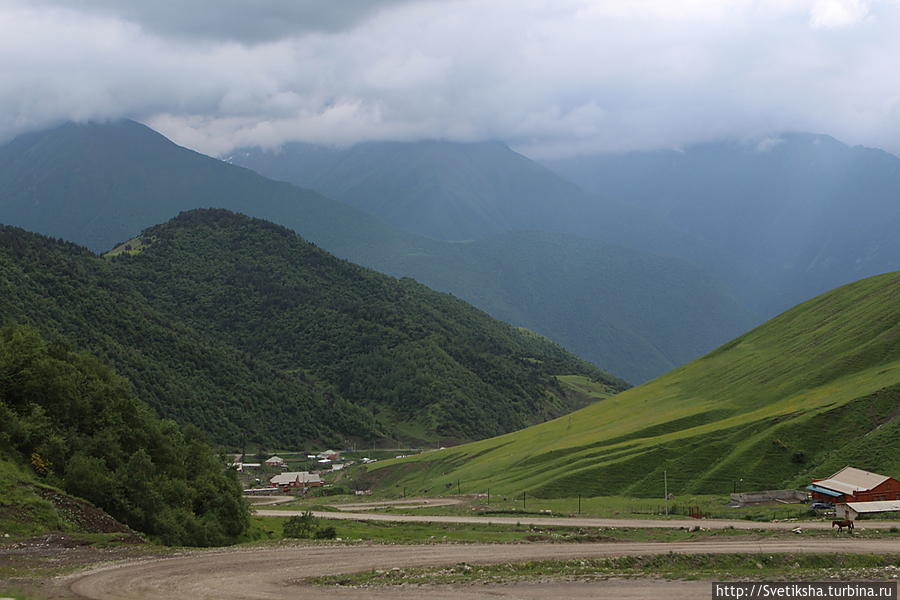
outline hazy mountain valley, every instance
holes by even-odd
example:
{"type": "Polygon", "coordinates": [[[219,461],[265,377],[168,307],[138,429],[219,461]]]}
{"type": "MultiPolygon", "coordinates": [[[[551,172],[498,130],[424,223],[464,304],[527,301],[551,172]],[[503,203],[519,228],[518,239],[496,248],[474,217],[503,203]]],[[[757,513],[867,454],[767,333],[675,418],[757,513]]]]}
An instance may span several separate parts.
{"type": "Polygon", "coordinates": [[[872,0],[800,0],[796,2],[436,2],[429,0],[140,3],[132,0],[8,0],[0,4],[0,229],[0,600],[245,600],[269,598],[577,598],[896,597],[900,526],[900,125],[897,117],[900,4],[872,0]]]}

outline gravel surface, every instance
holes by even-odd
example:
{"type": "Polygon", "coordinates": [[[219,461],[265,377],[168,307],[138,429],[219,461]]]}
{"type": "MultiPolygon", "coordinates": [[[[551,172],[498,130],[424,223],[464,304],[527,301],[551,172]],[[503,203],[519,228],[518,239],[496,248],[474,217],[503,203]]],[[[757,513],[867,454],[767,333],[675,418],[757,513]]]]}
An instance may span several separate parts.
{"type": "Polygon", "coordinates": [[[415,546],[292,546],[198,552],[173,558],[131,562],[113,567],[109,566],[61,579],[58,585],[73,597],[97,600],[139,600],[159,599],[234,600],[299,598],[310,599],[361,598],[459,598],[466,599],[499,598],[651,598],[663,594],[666,599],[709,597],[709,582],[672,582],[643,579],[602,581],[586,583],[525,583],[494,585],[410,586],[388,589],[316,587],[300,583],[306,577],[401,567],[450,565],[462,562],[470,564],[669,553],[896,553],[900,552],[900,540],[831,539],[749,540],[701,540],[669,543],[519,544],[511,545],[459,544],[415,546]]]}

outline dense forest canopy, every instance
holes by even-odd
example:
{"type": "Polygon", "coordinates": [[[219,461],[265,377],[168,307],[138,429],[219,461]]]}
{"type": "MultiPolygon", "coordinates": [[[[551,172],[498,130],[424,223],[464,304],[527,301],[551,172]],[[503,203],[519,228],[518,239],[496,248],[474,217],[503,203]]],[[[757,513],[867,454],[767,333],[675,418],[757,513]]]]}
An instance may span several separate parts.
{"type": "Polygon", "coordinates": [[[7,326],[0,330],[0,458],[29,466],[41,480],[94,503],[120,521],[166,544],[207,546],[234,543],[247,529],[249,520],[237,480],[200,431],[191,425],[183,429],[174,422],[158,419],[150,408],[136,398],[129,383],[91,355],[74,351],[64,340],[45,341],[33,328],[22,326],[7,326]]]}
{"type": "Polygon", "coordinates": [[[0,294],[0,314],[4,319],[33,325],[47,335],[60,333],[109,363],[134,384],[137,394],[163,416],[196,425],[231,446],[377,443],[387,439],[468,440],[506,432],[565,413],[578,405],[557,382],[556,374],[582,374],[607,385],[611,393],[624,387],[623,383],[540,336],[500,323],[452,296],[436,293],[411,280],[391,278],[333,257],[283,227],[222,210],[196,210],[148,230],[105,260],[81,248],[9,227],[0,227],[0,283],[16,293],[0,294]]]}

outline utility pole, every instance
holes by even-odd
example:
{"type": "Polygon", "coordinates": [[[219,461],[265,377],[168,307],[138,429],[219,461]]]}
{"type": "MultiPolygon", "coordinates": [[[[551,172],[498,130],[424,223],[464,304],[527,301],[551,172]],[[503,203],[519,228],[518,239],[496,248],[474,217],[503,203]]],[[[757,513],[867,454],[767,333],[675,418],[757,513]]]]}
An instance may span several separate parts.
{"type": "Polygon", "coordinates": [[[523,490],[523,495],[522,499],[523,503],[523,511],[525,510],[526,506],[526,494],[523,490]]]}
{"type": "Polygon", "coordinates": [[[457,483],[457,495],[461,495],[460,488],[460,481],[458,478],[457,483]]]}
{"type": "Polygon", "coordinates": [[[668,508],[668,503],[667,480],[667,470],[664,469],[664,485],[665,507],[665,513],[667,517],[669,513],[668,508]]]}
{"type": "Polygon", "coordinates": [[[581,514],[581,496],[579,493],[578,498],[578,514],[581,514]]]}

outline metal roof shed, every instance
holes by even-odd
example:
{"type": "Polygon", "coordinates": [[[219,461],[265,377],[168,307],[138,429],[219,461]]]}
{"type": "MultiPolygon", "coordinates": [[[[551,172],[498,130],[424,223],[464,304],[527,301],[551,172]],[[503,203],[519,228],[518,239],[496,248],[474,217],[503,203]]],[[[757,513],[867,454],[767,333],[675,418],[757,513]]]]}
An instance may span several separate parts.
{"type": "Polygon", "coordinates": [[[900,512],[900,500],[893,500],[891,501],[848,502],[844,504],[839,504],[836,508],[836,515],[843,518],[855,519],[862,514],[871,514],[891,512],[900,512]]]}

